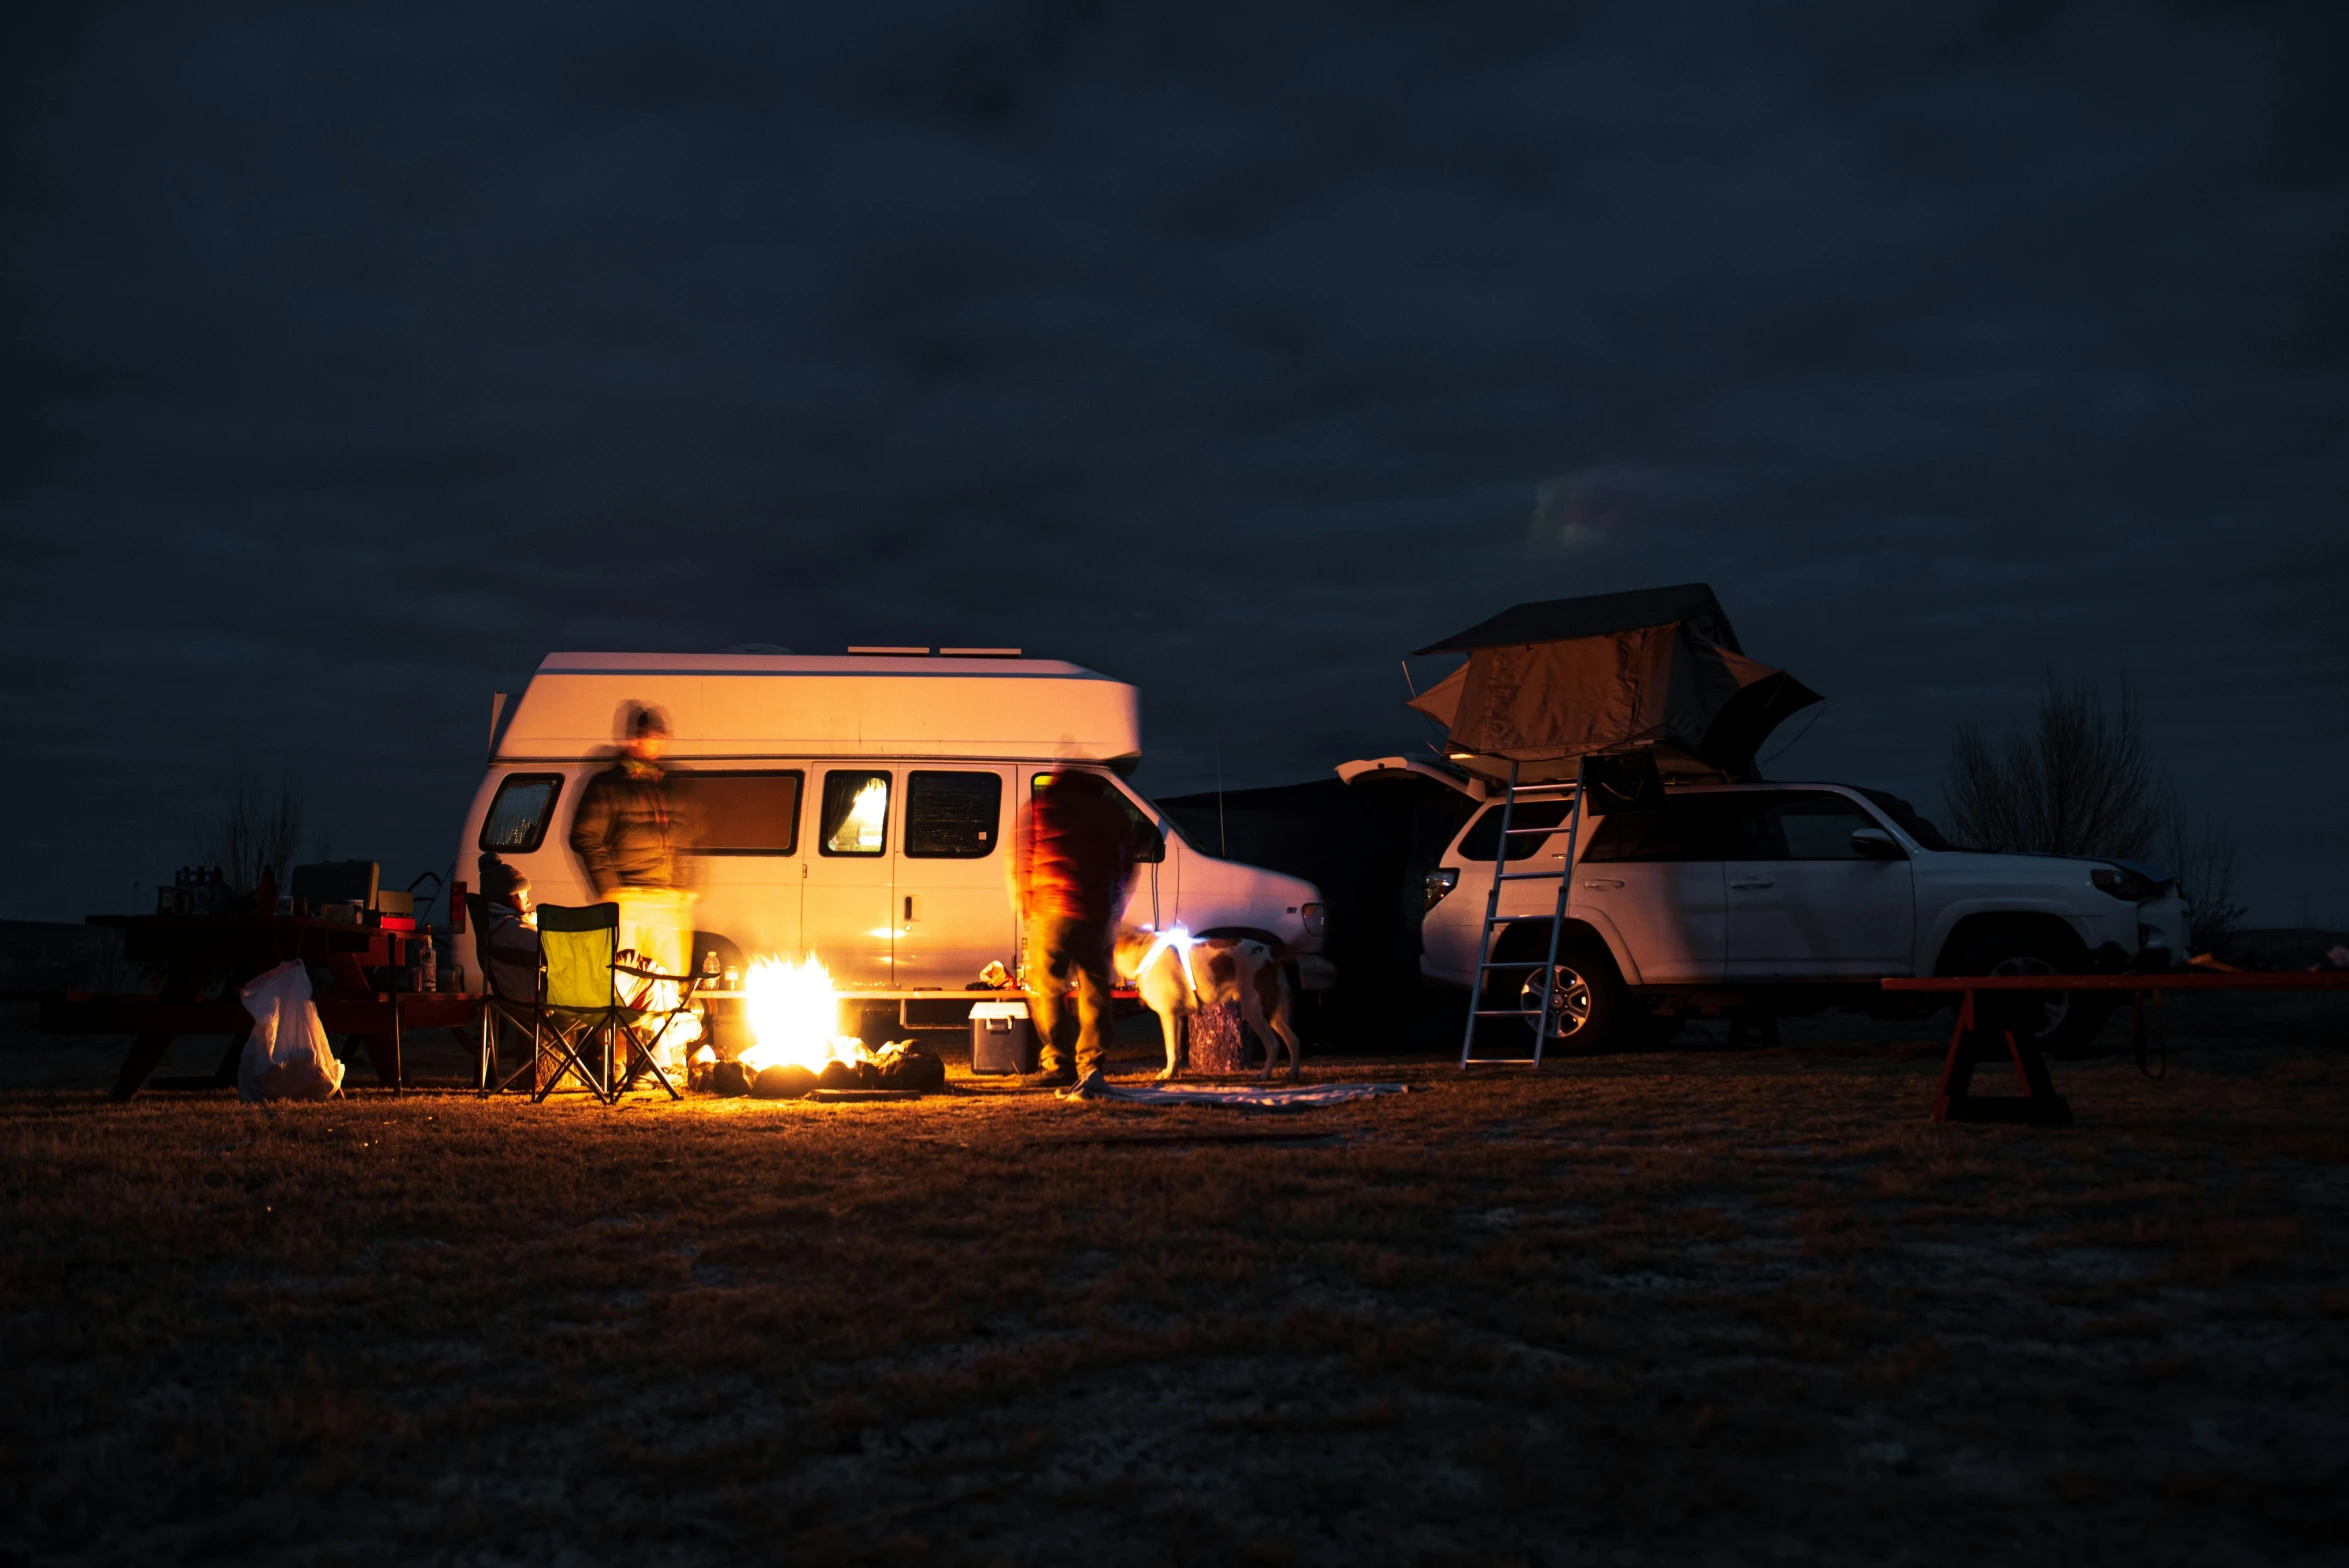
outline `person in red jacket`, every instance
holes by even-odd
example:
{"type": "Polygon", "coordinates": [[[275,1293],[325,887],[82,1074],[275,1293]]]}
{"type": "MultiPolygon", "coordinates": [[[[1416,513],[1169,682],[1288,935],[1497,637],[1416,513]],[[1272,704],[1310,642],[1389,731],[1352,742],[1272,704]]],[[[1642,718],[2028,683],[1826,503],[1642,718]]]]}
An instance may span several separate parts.
{"type": "Polygon", "coordinates": [[[1026,934],[1023,981],[1040,1046],[1040,1068],[1044,1083],[1069,1081],[1062,1037],[1065,995],[1073,982],[1076,992],[1075,1080],[1082,1086],[1098,1080],[1111,1026],[1111,949],[1115,929],[1137,859],[1131,810],[1106,778],[1072,769],[1039,776],[1029,799],[1020,810],[1009,868],[1015,901],[1026,934]]]}

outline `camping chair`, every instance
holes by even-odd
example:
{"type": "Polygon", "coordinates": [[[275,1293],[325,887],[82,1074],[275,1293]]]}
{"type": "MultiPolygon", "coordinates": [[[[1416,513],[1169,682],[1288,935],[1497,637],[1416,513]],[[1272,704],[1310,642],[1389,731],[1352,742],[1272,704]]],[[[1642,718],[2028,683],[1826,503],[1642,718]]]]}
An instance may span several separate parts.
{"type": "Polygon", "coordinates": [[[464,895],[465,911],[472,928],[476,961],[484,1003],[481,1017],[477,1090],[483,1095],[510,1090],[540,1063],[536,1042],[541,1030],[540,973],[543,967],[535,931],[528,931],[531,941],[527,950],[515,945],[492,951],[493,930],[487,896],[470,892],[464,895]],[[497,1057],[500,1041],[517,1033],[534,1042],[527,1061],[501,1079],[498,1075],[497,1057]],[[526,963],[532,975],[526,989],[519,989],[519,980],[507,972],[526,963]]]}
{"type": "MultiPolygon", "coordinates": [[[[646,1071],[673,1099],[682,1097],[656,1059],[656,1048],[678,1015],[686,1011],[700,978],[697,974],[670,974],[642,965],[622,963],[618,942],[619,905],[610,902],[582,907],[543,905],[538,908],[540,947],[544,960],[539,1012],[541,1026],[554,1025],[553,1042],[557,1059],[552,1077],[542,1077],[534,1098],[542,1101],[568,1071],[609,1104],[646,1071]],[[647,996],[660,981],[676,984],[674,1005],[647,1006],[647,996]],[[657,1017],[659,1025],[647,1039],[646,1024],[657,1017]],[[600,1055],[591,1060],[588,1050],[600,1044],[600,1055]]],[[[543,1034],[534,1034],[534,1049],[542,1048],[543,1034]]]]}
{"type": "Polygon", "coordinates": [[[607,902],[588,906],[540,905],[537,910],[542,966],[533,1035],[533,1067],[541,1067],[533,1092],[533,1103],[543,1102],[569,1073],[600,1100],[611,1101],[612,1038],[621,1014],[617,969],[619,905],[607,902]],[[551,1056],[552,1072],[541,1066],[551,1056]]]}
{"type": "Polygon", "coordinates": [[[619,1038],[626,1042],[627,1058],[609,1093],[614,1101],[638,1080],[639,1073],[646,1072],[674,1099],[683,1098],[658,1061],[657,1048],[680,1016],[688,1012],[694,991],[705,977],[699,973],[669,974],[645,964],[615,964],[616,973],[634,978],[637,982],[617,1021],[619,1038]],[[665,983],[677,987],[672,1005],[651,1005],[659,986],[665,983]],[[646,1026],[657,1018],[658,1025],[647,1038],[646,1026]]]}

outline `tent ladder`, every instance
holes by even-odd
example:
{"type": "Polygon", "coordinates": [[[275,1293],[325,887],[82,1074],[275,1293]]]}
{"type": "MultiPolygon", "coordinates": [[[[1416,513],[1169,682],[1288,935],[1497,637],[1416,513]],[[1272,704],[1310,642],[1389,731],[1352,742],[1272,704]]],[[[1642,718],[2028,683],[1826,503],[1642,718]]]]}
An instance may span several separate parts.
{"type": "Polygon", "coordinates": [[[1544,961],[1492,959],[1495,929],[1506,925],[1529,922],[1522,917],[1503,917],[1499,910],[1503,882],[1547,877],[1547,871],[1509,872],[1510,846],[1517,838],[1537,837],[1545,840],[1557,832],[1556,826],[1521,828],[1512,825],[1519,789],[1520,763],[1513,761],[1504,798],[1494,860],[1495,870],[1482,927],[1463,1040],[1461,1068],[1470,1066],[1480,1017],[1534,1019],[1533,1067],[1540,1067],[1549,1035],[1548,986],[1535,1007],[1489,1008],[1484,1006],[1487,976],[1504,970],[1554,975],[1562,930],[1566,921],[1582,811],[1582,769],[1579,763],[1567,818],[1568,845],[1563,858],[1544,961]]]}

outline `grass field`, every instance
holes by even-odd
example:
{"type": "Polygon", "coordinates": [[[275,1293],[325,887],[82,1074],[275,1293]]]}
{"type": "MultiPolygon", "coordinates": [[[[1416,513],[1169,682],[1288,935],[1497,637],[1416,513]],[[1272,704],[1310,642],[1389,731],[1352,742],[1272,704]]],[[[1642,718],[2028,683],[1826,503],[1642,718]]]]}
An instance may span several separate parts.
{"type": "Polygon", "coordinates": [[[0,1062],[0,1335],[7,1367],[0,1553],[36,1562],[999,1562],[2338,1561],[2349,1536],[2349,1074],[2340,1007],[2203,1002],[2175,1010],[2177,1051],[2165,1082],[2118,1054],[2057,1069],[2082,1123],[2068,1132],[1928,1125],[1932,1027],[1793,1026],[1778,1050],[1687,1049],[1465,1075],[1436,1062],[1308,1062],[1312,1075],[1403,1079],[1418,1093],[1292,1117],[1074,1104],[988,1087],[912,1104],[527,1105],[430,1094],[254,1109],[217,1094],[102,1103],[112,1055],[18,1036],[0,1062]]]}

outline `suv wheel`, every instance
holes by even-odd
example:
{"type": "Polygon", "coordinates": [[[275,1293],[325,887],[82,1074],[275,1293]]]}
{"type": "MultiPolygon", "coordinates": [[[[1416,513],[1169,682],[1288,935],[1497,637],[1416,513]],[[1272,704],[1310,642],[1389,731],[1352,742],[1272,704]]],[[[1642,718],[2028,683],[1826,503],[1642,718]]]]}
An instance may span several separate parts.
{"type": "MultiPolygon", "coordinates": [[[[1995,976],[2076,974],[2086,969],[2085,956],[2070,951],[2044,936],[2021,933],[2011,936],[1993,937],[1974,944],[1955,968],[1958,974],[1995,976]]],[[[2111,1010],[2092,992],[2044,992],[2031,994],[2038,1004],[2034,1034],[2042,1051],[2053,1058],[2077,1057],[2101,1029],[2111,1010]]]]}
{"type": "MultiPolygon", "coordinates": [[[[1608,953],[1587,942],[1562,943],[1547,986],[1549,1019],[1544,1051],[1587,1055],[1628,1044],[1633,1033],[1630,1001],[1608,953]]],[[[1494,991],[1506,999],[1488,1005],[1530,1008],[1542,1005],[1543,977],[1538,966],[1513,987],[1507,983],[1514,970],[1497,976],[1494,991]]],[[[1528,1015],[1518,1026],[1524,1047],[1531,1051],[1536,1021],[1528,1015]]],[[[1508,1020],[1497,1018],[1491,1022],[1507,1025],[1508,1020]]]]}

